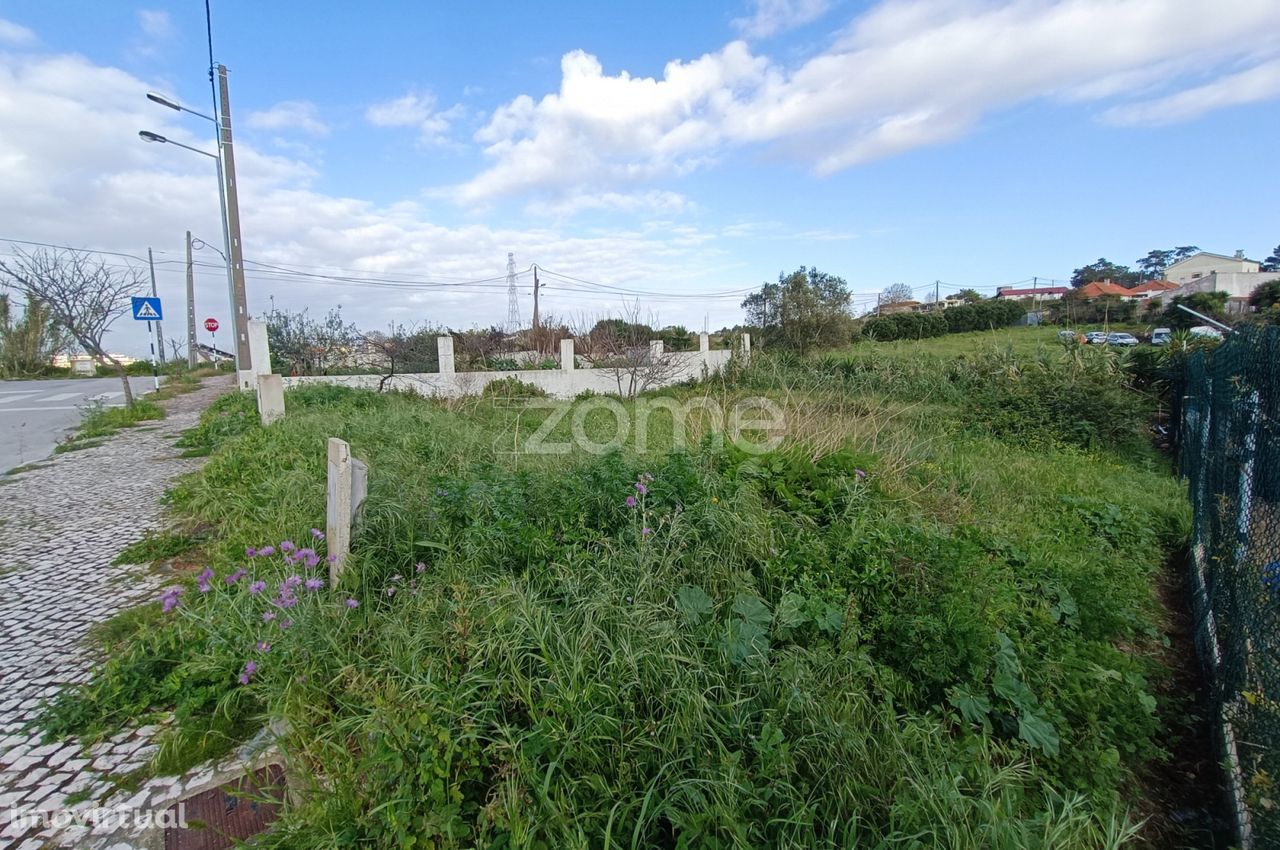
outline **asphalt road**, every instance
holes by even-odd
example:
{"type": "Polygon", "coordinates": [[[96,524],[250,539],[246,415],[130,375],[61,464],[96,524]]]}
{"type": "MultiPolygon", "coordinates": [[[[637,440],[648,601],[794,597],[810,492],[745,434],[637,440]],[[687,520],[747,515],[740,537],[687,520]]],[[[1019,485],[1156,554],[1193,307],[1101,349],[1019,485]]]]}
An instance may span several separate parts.
{"type": "MultiPolygon", "coordinates": [[[[85,409],[100,401],[109,406],[121,406],[123,402],[123,388],[118,378],[84,378],[80,379],[21,381],[0,381],[0,473],[48,457],[58,442],[80,422],[85,409]]],[[[138,396],[155,388],[152,377],[133,377],[130,381],[133,392],[138,396]]]]}

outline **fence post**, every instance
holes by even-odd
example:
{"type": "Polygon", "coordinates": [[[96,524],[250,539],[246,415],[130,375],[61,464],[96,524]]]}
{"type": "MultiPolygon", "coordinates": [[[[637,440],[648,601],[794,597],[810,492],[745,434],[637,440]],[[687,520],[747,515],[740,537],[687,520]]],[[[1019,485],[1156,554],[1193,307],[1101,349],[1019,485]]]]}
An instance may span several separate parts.
{"type": "Polygon", "coordinates": [[[284,394],[282,376],[272,374],[266,375],[258,374],[257,379],[257,399],[261,422],[264,426],[269,425],[283,417],[285,410],[284,394]]]}
{"type": "Polygon", "coordinates": [[[329,438],[327,450],[327,488],[326,539],[329,562],[330,587],[335,586],[340,578],[350,551],[351,534],[355,514],[367,495],[367,466],[362,462],[351,457],[349,444],[338,438],[329,438]]]}
{"type": "Polygon", "coordinates": [[[452,375],[455,371],[454,348],[454,342],[452,336],[441,336],[437,338],[438,361],[438,372],[443,375],[446,374],[452,375]]]}
{"type": "Polygon", "coordinates": [[[575,367],[574,339],[570,338],[560,340],[560,357],[561,361],[560,368],[564,371],[573,371],[575,367]]]}
{"type": "Polygon", "coordinates": [[[749,363],[751,354],[751,342],[750,333],[744,332],[741,337],[741,352],[744,363],[749,363]]]}
{"type": "Polygon", "coordinates": [[[659,362],[664,354],[664,345],[662,340],[650,340],[650,358],[652,362],[659,362]]]}

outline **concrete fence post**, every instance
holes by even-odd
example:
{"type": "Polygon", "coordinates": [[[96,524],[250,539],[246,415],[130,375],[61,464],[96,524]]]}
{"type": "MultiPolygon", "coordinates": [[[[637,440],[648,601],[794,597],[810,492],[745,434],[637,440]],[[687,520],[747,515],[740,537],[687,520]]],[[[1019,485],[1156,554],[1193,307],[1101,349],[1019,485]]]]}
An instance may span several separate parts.
{"type": "Polygon", "coordinates": [[[251,362],[251,368],[247,370],[242,370],[237,374],[239,386],[243,390],[257,390],[257,377],[261,375],[268,375],[272,373],[266,322],[250,319],[247,323],[247,331],[251,362]]]}
{"type": "Polygon", "coordinates": [[[664,346],[663,341],[659,339],[660,340],[651,340],[650,345],[650,360],[657,363],[662,357],[664,353],[664,346]]]}
{"type": "Polygon", "coordinates": [[[749,362],[751,354],[751,339],[749,333],[743,332],[741,339],[741,352],[744,362],[749,362]]]}
{"type": "Polygon", "coordinates": [[[454,351],[454,342],[452,336],[441,336],[437,338],[438,360],[438,370],[439,374],[454,374],[455,370],[454,351]]]}
{"type": "Polygon", "coordinates": [[[257,399],[261,422],[265,426],[271,424],[284,416],[285,410],[283,380],[280,375],[257,375],[257,399]]]}
{"type": "Polygon", "coordinates": [[[351,457],[349,444],[338,438],[329,438],[327,450],[327,486],[326,541],[329,560],[330,587],[335,586],[340,578],[349,554],[353,524],[356,513],[367,494],[367,466],[362,462],[351,457]]]}
{"type": "Polygon", "coordinates": [[[573,338],[560,340],[560,357],[561,361],[560,368],[564,371],[573,371],[575,367],[575,347],[573,338]]]}
{"type": "Polygon", "coordinates": [[[704,332],[699,334],[699,351],[704,354],[709,353],[710,349],[709,338],[709,334],[704,332]]]}

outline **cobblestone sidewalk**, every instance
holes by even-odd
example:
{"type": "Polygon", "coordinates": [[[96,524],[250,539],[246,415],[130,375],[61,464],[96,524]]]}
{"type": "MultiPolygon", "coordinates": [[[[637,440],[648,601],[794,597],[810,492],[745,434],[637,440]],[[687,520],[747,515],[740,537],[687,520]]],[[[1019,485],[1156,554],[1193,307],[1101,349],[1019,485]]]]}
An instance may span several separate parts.
{"type": "Polygon", "coordinates": [[[0,482],[0,850],[66,846],[101,848],[131,848],[118,824],[102,824],[98,829],[69,823],[68,811],[81,816],[101,806],[138,810],[159,809],[182,792],[182,779],[161,780],[135,792],[110,794],[112,787],[104,775],[138,768],[151,753],[154,728],[133,729],[86,751],[76,742],[41,745],[38,736],[22,732],[39,702],[65,683],[85,681],[95,660],[84,639],[91,626],[126,608],[154,598],[159,581],[137,569],[110,566],[120,549],[161,525],[160,499],[170,479],[200,467],[201,459],[181,459],[173,441],[218,394],[231,390],[230,378],[208,379],[201,389],[166,402],[167,418],[148,428],[125,430],[98,447],[57,455],[46,464],[0,482]],[[32,811],[64,812],[59,818],[29,818],[32,811]]]}

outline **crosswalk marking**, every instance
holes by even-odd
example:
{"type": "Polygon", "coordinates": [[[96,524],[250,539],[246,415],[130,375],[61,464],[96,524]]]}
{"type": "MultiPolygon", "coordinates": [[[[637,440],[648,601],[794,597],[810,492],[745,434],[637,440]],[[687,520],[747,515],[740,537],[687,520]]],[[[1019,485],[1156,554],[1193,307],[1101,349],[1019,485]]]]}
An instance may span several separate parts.
{"type": "Polygon", "coordinates": [[[42,402],[57,402],[64,401],[83,396],[83,393],[79,392],[68,392],[64,393],[60,393],[45,397],[39,400],[42,402]]]}
{"type": "Polygon", "coordinates": [[[39,393],[30,393],[30,392],[23,395],[14,394],[4,398],[0,398],[0,404],[4,404],[14,402],[26,401],[31,395],[36,395],[39,393]]]}

